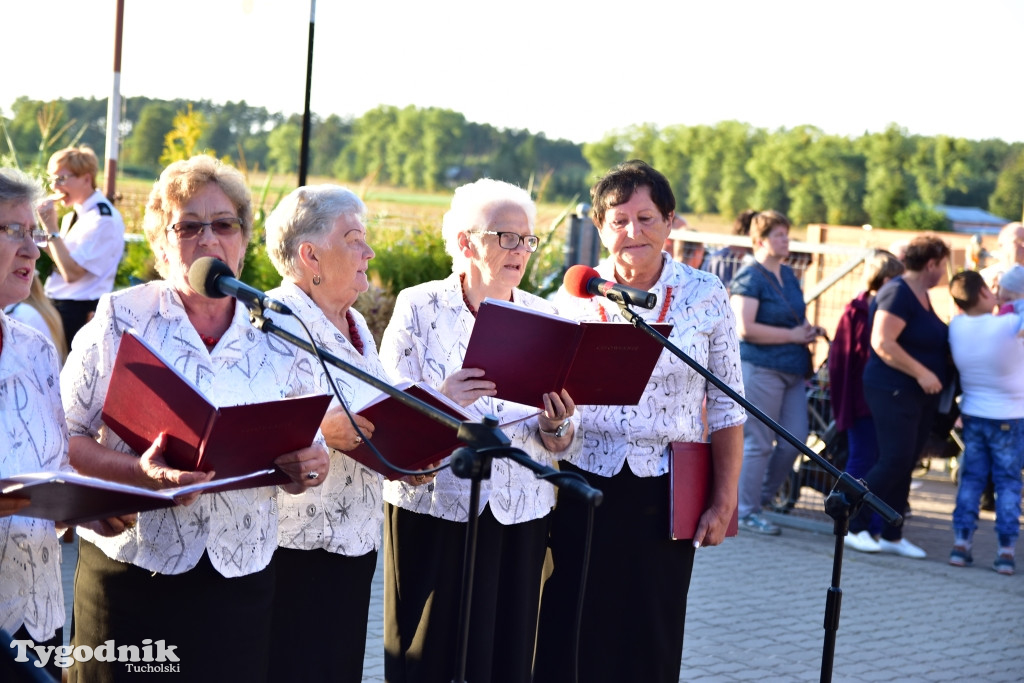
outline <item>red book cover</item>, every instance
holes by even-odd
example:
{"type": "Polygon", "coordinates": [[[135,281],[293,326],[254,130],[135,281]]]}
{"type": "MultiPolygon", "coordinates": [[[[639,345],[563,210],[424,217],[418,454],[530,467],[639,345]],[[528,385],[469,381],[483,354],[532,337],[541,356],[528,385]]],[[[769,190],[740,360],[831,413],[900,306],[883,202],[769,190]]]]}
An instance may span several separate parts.
{"type": "MultiPolygon", "coordinates": [[[[217,480],[274,468],[273,461],[282,454],[309,446],[332,398],[328,395],[312,395],[238,406],[217,407],[134,332],[126,331],[122,336],[102,414],[103,421],[137,453],[143,453],[163,430],[167,433],[166,460],[172,467],[183,470],[215,471],[217,480]]],[[[289,479],[282,471],[255,480],[246,480],[240,488],[288,483],[289,479]]]]}
{"type": "MultiPolygon", "coordinates": [[[[481,304],[462,367],[484,369],[486,379],[496,382],[498,398],[543,408],[542,397],[544,393],[567,389],[577,405],[636,405],[664,348],[657,341],[628,323],[580,322],[492,299],[485,299],[481,304]]],[[[673,327],[668,324],[654,324],[654,328],[667,337],[673,327]]]]}
{"type": "MultiPolygon", "coordinates": [[[[705,442],[672,442],[670,457],[670,493],[671,539],[693,539],[701,515],[710,506],[713,483],[713,461],[710,444],[705,442]]],[[[732,518],[727,528],[726,536],[736,536],[738,529],[738,511],[734,510],[732,518]]]]}

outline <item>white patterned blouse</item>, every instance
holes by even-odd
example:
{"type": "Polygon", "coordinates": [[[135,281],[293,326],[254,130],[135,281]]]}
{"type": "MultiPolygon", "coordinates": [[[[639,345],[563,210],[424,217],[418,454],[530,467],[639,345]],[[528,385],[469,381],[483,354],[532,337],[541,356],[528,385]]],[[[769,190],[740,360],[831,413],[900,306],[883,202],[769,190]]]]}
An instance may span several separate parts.
{"type": "MultiPolygon", "coordinates": [[[[639,404],[635,406],[582,406],[581,438],[575,439],[562,458],[588,472],[607,477],[616,475],[627,461],[632,472],[641,477],[659,476],[668,472],[668,444],[673,441],[699,441],[702,437],[701,409],[706,395],[709,433],[745,423],[746,415],[742,408],[669,351],[663,350],[639,404]]],[[[663,268],[659,280],[651,290],[658,298],[658,305],[652,310],[634,309],[647,323],[664,322],[673,324],[670,341],[741,395],[743,388],[737,334],[727,292],[718,277],[676,262],[663,252],[663,268]]],[[[554,298],[562,315],[579,320],[624,321],[618,305],[605,298],[581,299],[562,291],[554,298]]],[[[606,260],[596,268],[602,278],[614,281],[613,264],[606,260]]]]}
{"type": "MultiPolygon", "coordinates": [[[[129,328],[135,330],[170,364],[189,380],[215,405],[234,405],[256,403],[317,392],[310,375],[296,371],[297,349],[252,328],[244,305],[236,302],[233,322],[212,351],[208,351],[187,316],[178,293],[165,281],[156,281],[102,296],[94,318],[81,330],[61,374],[61,388],[70,436],[87,436],[116,451],[131,453],[130,448],[101,421],[101,412],[122,333],[129,328]]],[[[108,539],[84,529],[80,534],[103,551],[110,558],[163,574],[180,574],[194,567],[205,551],[215,569],[228,578],[254,573],[267,567],[277,545],[277,487],[262,487],[202,495],[190,505],[140,513],[137,526],[108,539]]]]}
{"type": "MultiPolygon", "coordinates": [[[[459,274],[454,274],[443,280],[429,282],[406,289],[398,295],[393,316],[382,338],[381,358],[386,368],[398,378],[426,382],[437,390],[449,375],[461,368],[475,319],[465,304],[459,274]]],[[[491,478],[483,481],[480,490],[480,511],[488,504],[493,515],[503,525],[542,519],[555,505],[553,485],[536,478],[532,472],[506,458],[495,458],[492,463],[491,478]]],[[[384,483],[384,499],[401,508],[451,521],[467,522],[470,480],[457,477],[445,468],[431,485],[412,486],[400,481],[389,481],[384,483]]],[[[549,465],[554,458],[541,441],[536,416],[503,429],[514,447],[522,449],[538,462],[549,465]]],[[[463,410],[475,420],[491,414],[502,424],[537,414],[536,408],[484,396],[463,410]]],[[[515,304],[550,313],[558,313],[550,302],[517,289],[512,292],[515,304]]],[[[571,419],[578,426],[578,413],[571,419]]]]}
{"type": "MultiPolygon", "coordinates": [[[[59,393],[59,363],[53,345],[38,332],[0,312],[0,331],[4,340],[0,358],[0,478],[18,474],[68,469],[68,435],[59,393]]],[[[53,522],[20,516],[0,517],[0,627],[11,635],[24,625],[36,643],[51,638],[66,621],[61,581],[60,546],[53,522]]]]}
{"type": "MultiPolygon", "coordinates": [[[[300,495],[281,494],[278,499],[279,515],[278,543],[282,547],[297,549],[325,549],[334,553],[351,556],[363,555],[380,547],[383,516],[381,493],[381,475],[362,465],[335,448],[330,448],[330,472],[321,486],[308,489],[300,495]]],[[[286,282],[267,293],[287,304],[308,326],[318,346],[346,362],[386,382],[389,378],[381,363],[374,341],[362,315],[349,308],[364,346],[362,356],[325,316],[309,296],[293,283],[286,282]]],[[[370,385],[347,374],[343,370],[328,366],[335,383],[349,408],[357,408],[381,392],[370,385]]],[[[303,371],[313,373],[318,393],[332,393],[328,380],[317,360],[310,353],[300,352],[303,371]]],[[[275,323],[305,340],[305,334],[294,320],[287,316],[274,316],[275,323]]],[[[338,406],[336,398],[330,407],[338,406]]]]}

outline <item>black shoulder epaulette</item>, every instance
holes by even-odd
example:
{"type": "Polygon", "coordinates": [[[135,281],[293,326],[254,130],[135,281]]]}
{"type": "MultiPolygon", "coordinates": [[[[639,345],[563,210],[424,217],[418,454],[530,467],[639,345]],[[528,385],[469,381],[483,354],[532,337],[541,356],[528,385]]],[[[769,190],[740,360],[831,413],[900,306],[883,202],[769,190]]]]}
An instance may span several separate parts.
{"type": "Polygon", "coordinates": [[[96,205],[98,209],[100,214],[106,216],[112,216],[112,209],[109,204],[101,202],[96,205]]]}

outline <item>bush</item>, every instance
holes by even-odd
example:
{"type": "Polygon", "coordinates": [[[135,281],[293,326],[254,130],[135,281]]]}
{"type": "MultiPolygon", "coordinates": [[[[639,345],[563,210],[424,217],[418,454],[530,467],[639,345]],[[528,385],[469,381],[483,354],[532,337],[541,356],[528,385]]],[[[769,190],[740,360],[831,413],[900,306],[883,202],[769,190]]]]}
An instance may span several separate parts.
{"type": "Polygon", "coordinates": [[[895,228],[907,230],[941,232],[950,230],[951,226],[949,221],[943,213],[920,202],[914,202],[894,214],[893,220],[895,228]]]}

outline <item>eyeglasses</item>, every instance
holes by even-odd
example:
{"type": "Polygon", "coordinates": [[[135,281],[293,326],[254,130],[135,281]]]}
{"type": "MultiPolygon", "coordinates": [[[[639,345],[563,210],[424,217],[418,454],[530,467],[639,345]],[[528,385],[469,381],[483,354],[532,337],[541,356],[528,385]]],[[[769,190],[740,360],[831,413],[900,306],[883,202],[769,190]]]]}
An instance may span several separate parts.
{"type": "Polygon", "coordinates": [[[50,176],[49,179],[50,184],[54,186],[65,184],[69,179],[79,177],[74,174],[66,174],[64,175],[60,175],[50,176]]]}
{"type": "Polygon", "coordinates": [[[47,244],[47,234],[45,230],[38,225],[25,225],[17,223],[12,223],[8,224],[0,224],[0,232],[8,241],[17,243],[24,241],[25,237],[30,237],[36,245],[42,247],[47,244]]]}
{"type": "Polygon", "coordinates": [[[218,236],[232,236],[242,230],[242,222],[238,217],[216,219],[210,222],[194,221],[182,221],[168,226],[167,231],[173,231],[179,240],[189,240],[197,238],[207,226],[211,227],[213,233],[218,236]]]}
{"type": "Polygon", "coordinates": [[[522,243],[530,253],[535,252],[539,246],[539,237],[535,235],[523,235],[513,232],[485,231],[477,231],[473,234],[484,234],[497,235],[499,247],[508,250],[514,250],[522,243]]]}

